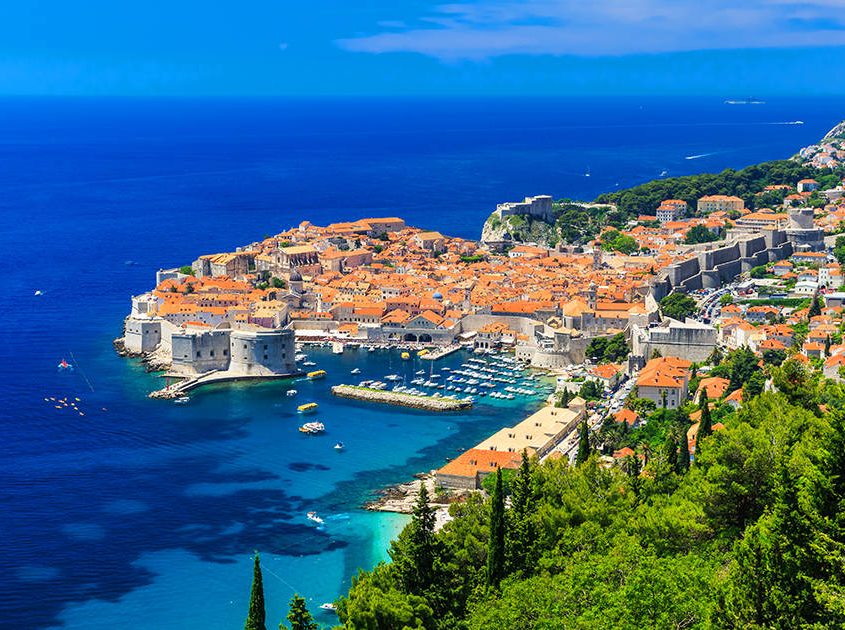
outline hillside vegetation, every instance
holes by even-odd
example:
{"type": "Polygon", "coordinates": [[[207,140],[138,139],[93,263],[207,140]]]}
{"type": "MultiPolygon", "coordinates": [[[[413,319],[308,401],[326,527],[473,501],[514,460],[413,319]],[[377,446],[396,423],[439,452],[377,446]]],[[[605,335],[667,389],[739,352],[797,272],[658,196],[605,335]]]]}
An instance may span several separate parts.
{"type": "MultiPolygon", "coordinates": [[[[668,424],[637,447],[638,454],[607,468],[594,453],[576,467],[561,461],[527,461],[508,484],[509,503],[499,479],[490,497],[479,494],[451,507],[455,520],[433,534],[433,516],[423,494],[412,521],[390,548],[391,562],[359,574],[337,610],[344,628],[508,629],[551,628],[826,628],[845,627],[845,390],[839,384],[819,382],[799,361],[789,359],[781,367],[767,367],[780,393],[765,392],[747,401],[738,412],[723,403],[705,416],[708,427],[717,417],[726,427],[702,438],[692,465],[684,448],[689,410],[652,412],[668,424]]],[[[739,359],[733,358],[722,368],[743,385],[739,359]]]]}

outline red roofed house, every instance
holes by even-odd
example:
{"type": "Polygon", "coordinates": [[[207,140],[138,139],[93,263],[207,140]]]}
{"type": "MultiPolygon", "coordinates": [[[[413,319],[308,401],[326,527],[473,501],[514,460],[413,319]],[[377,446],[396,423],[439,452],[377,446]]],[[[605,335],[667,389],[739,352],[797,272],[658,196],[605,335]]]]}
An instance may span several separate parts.
{"type": "Polygon", "coordinates": [[[677,357],[659,357],[649,361],[640,372],[637,381],[638,393],[639,397],[651,400],[660,408],[665,398],[667,408],[674,409],[680,406],[687,399],[691,362],[677,357]]]}
{"type": "Polygon", "coordinates": [[[497,468],[510,469],[517,469],[521,463],[521,454],[508,451],[470,449],[441,468],[436,473],[436,483],[444,488],[473,490],[481,487],[481,482],[486,475],[496,472],[497,468]]]}

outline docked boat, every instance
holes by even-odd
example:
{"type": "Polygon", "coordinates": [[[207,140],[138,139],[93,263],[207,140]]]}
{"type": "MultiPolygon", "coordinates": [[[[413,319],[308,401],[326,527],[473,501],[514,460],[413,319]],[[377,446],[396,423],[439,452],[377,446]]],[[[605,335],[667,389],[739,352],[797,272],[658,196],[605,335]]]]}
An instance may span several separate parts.
{"type": "Polygon", "coordinates": [[[316,411],[317,407],[318,407],[317,403],[311,402],[298,406],[297,410],[299,413],[310,413],[316,411]]]}
{"type": "Polygon", "coordinates": [[[310,520],[315,523],[319,524],[323,524],[324,520],[314,511],[309,511],[306,516],[310,520]]]}
{"type": "Polygon", "coordinates": [[[316,363],[312,361],[305,361],[304,363],[303,361],[303,366],[311,367],[316,365],[316,363]]]}
{"type": "Polygon", "coordinates": [[[177,404],[182,405],[187,404],[190,400],[191,399],[187,396],[183,396],[174,400],[174,403],[177,404]]]}
{"type": "Polygon", "coordinates": [[[299,429],[300,432],[311,435],[315,435],[321,433],[325,431],[325,427],[323,423],[319,422],[309,422],[302,425],[299,429]]]}
{"type": "Polygon", "coordinates": [[[288,397],[292,397],[296,396],[298,392],[297,391],[296,389],[291,389],[286,392],[286,396],[288,397]]]}
{"type": "Polygon", "coordinates": [[[332,350],[333,354],[343,354],[344,350],[344,344],[341,342],[333,342],[332,345],[332,350]]]}
{"type": "Polygon", "coordinates": [[[304,354],[303,354],[300,353],[295,355],[295,361],[299,362],[300,361],[305,361],[307,358],[308,357],[304,354]]]}
{"type": "Polygon", "coordinates": [[[403,351],[400,356],[402,360],[408,360],[411,358],[409,352],[405,351],[403,351]]]}
{"type": "Polygon", "coordinates": [[[398,381],[402,379],[402,377],[396,374],[391,374],[384,377],[386,381],[398,381]]]}
{"type": "Polygon", "coordinates": [[[427,355],[430,353],[428,349],[422,349],[418,351],[417,354],[418,357],[422,357],[427,355]]]}
{"type": "Polygon", "coordinates": [[[323,378],[327,375],[325,370],[316,370],[307,373],[307,378],[313,380],[323,378]]]}

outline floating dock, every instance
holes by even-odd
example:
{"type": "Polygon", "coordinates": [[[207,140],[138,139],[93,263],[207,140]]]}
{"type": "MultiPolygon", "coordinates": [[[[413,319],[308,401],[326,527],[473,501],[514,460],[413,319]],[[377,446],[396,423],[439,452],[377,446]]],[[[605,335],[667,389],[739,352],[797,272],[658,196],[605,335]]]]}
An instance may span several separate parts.
{"type": "Polygon", "coordinates": [[[445,398],[438,398],[381,390],[349,385],[338,385],[331,388],[332,395],[368,402],[375,402],[431,411],[456,411],[469,409],[473,406],[471,401],[445,398]]]}

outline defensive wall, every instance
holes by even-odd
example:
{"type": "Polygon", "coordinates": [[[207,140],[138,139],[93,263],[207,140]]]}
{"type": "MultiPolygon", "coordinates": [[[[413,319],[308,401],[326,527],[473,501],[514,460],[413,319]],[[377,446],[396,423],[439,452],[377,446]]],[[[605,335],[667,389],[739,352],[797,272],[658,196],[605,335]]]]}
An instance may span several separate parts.
{"type": "Polygon", "coordinates": [[[690,252],[690,258],[674,264],[659,272],[651,288],[651,296],[658,301],[676,289],[685,292],[708,288],[718,288],[722,283],[731,281],[742,273],[749,271],[754,267],[790,257],[794,252],[793,244],[784,230],[773,230],[751,235],[737,235],[724,244],[710,244],[698,247],[690,252]]]}

